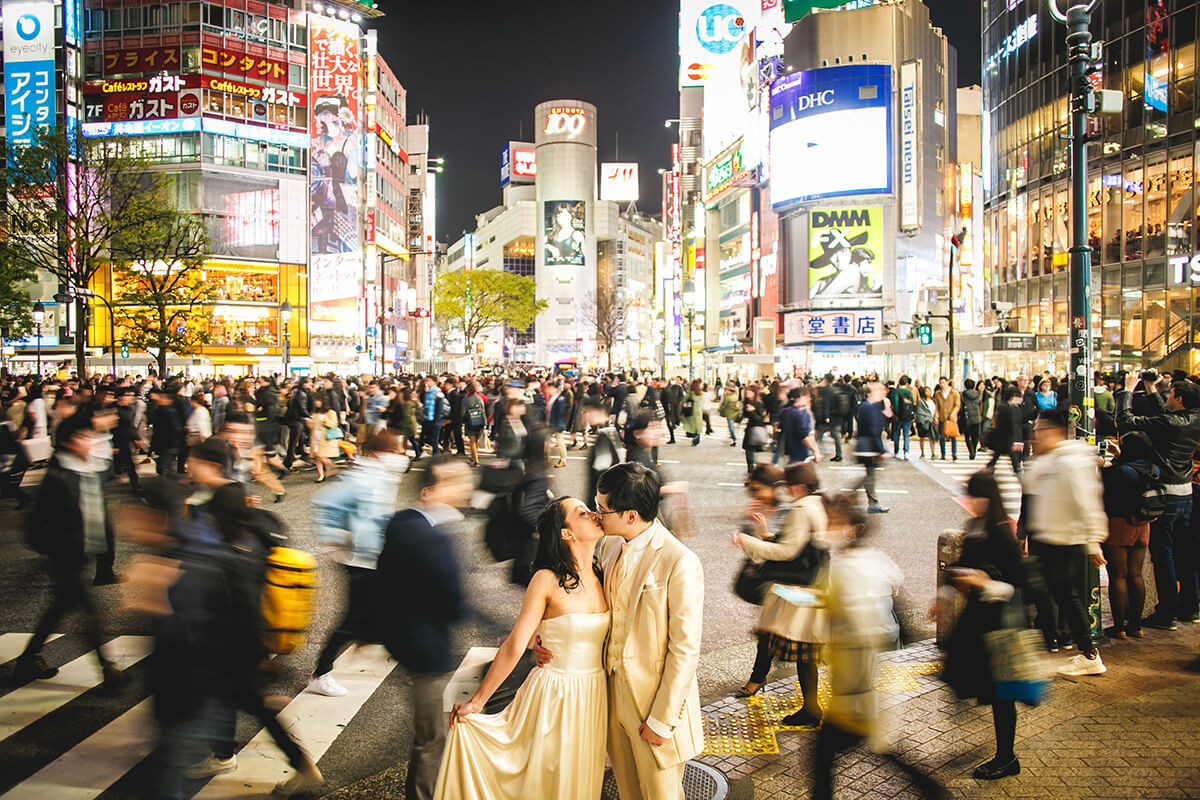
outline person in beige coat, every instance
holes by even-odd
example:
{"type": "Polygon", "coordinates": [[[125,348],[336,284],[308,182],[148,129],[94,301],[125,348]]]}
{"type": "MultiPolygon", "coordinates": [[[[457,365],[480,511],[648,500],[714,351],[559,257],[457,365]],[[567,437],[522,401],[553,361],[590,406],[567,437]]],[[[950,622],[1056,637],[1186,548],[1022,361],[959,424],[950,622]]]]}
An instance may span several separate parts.
{"type": "Polygon", "coordinates": [[[948,379],[944,377],[939,380],[933,399],[936,411],[935,431],[940,448],[941,459],[945,460],[947,439],[951,445],[953,460],[957,461],[957,432],[958,418],[961,407],[961,398],[959,392],[953,389],[948,379]],[[947,423],[953,424],[953,435],[947,436],[947,423]]]}
{"type": "MultiPolygon", "coordinates": [[[[606,535],[596,551],[613,620],[605,655],[609,699],[608,754],[622,800],[682,800],[684,763],[704,750],[702,720],[697,678],[703,617],[704,588],[703,571],[700,559],[657,521],[661,481],[653,471],[636,462],[614,465],[599,477],[595,502],[606,535]]],[[[554,655],[539,647],[534,649],[538,664],[547,664],[554,655]]]]}

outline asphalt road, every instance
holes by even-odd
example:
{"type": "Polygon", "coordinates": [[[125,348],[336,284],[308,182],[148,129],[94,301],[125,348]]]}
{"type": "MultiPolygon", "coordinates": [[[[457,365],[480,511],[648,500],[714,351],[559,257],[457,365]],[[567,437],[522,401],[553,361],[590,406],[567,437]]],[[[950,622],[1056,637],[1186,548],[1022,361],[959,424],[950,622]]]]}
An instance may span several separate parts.
{"type": "MultiPolygon", "coordinates": [[[[742,556],[728,541],[745,503],[743,451],[720,432],[692,448],[685,439],[661,449],[662,469],[669,480],[687,481],[696,534],[686,542],[700,557],[705,567],[704,636],[700,672],[701,695],[706,702],[728,692],[746,681],[755,654],[751,631],[758,609],[736,598],[730,589],[742,556]]],[[[944,529],[960,527],[966,517],[948,489],[910,463],[889,461],[879,476],[880,497],[891,513],[873,517],[875,544],[889,554],[905,573],[906,618],[923,633],[933,635],[924,614],[934,597],[937,535],[944,529]]],[[[318,762],[328,781],[326,793],[339,797],[398,797],[411,729],[403,671],[393,670],[354,714],[318,762]]],[[[116,700],[101,699],[90,692],[70,705],[71,718],[48,715],[10,737],[0,751],[0,793],[17,784],[148,695],[142,663],[132,667],[133,684],[116,700]]],[[[474,645],[499,645],[519,611],[521,591],[507,583],[507,565],[493,564],[482,544],[481,521],[474,517],[453,532],[474,614],[455,634],[459,653],[474,645]]],[[[48,583],[35,556],[21,545],[21,518],[6,500],[0,507],[0,633],[32,632],[45,601],[48,583]]],[[[323,570],[318,617],[308,643],[300,653],[283,658],[284,672],[275,689],[292,696],[301,691],[326,633],[337,622],[342,588],[337,569],[323,570]]],[[[315,546],[315,530],[308,501],[315,489],[312,472],[299,472],[284,481],[289,493],[280,504],[266,506],[282,516],[297,547],[315,546]]],[[[121,608],[121,587],[98,588],[107,636],[149,634],[149,621],[121,608]]],[[[62,665],[86,652],[77,619],[68,619],[45,651],[51,664],[62,665]]],[[[580,496],[586,488],[586,457],[574,450],[566,468],[552,471],[556,493],[580,496]]],[[[826,462],[818,467],[824,489],[837,490],[854,486],[863,476],[860,467],[826,462]]],[[[97,796],[108,798],[133,797],[149,773],[144,762],[97,796]]],[[[113,497],[117,523],[126,489],[114,485],[113,497]]],[[[127,564],[135,549],[121,542],[117,569],[127,564]]],[[[413,501],[412,480],[402,482],[400,505],[413,501]]],[[[257,732],[243,719],[238,734],[244,742],[257,732]]],[[[784,677],[791,665],[776,668],[773,677],[784,677]]],[[[0,704],[9,690],[0,688],[0,704]]]]}

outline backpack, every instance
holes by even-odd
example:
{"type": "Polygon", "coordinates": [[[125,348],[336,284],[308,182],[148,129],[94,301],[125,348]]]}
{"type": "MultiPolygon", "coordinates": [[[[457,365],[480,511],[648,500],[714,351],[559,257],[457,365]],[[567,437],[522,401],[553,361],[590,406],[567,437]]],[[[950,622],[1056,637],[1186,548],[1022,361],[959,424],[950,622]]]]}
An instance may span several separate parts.
{"type": "Polygon", "coordinates": [[[906,388],[897,390],[896,395],[897,400],[896,404],[898,417],[901,422],[911,422],[915,415],[915,404],[912,398],[911,391],[906,388]]]}
{"type": "Polygon", "coordinates": [[[1133,468],[1138,474],[1138,480],[1128,487],[1128,493],[1125,498],[1129,512],[1129,520],[1135,524],[1151,523],[1158,519],[1166,510],[1166,492],[1163,484],[1156,475],[1135,467],[1133,468]]]}
{"type": "Polygon", "coordinates": [[[447,418],[449,415],[449,403],[443,394],[439,394],[436,399],[436,416],[443,419],[447,418]]]}
{"type": "Polygon", "coordinates": [[[843,419],[849,417],[851,410],[851,401],[848,388],[843,387],[840,390],[836,387],[831,390],[832,395],[830,416],[835,416],[843,419]]]}
{"type": "Polygon", "coordinates": [[[299,649],[305,641],[305,633],[314,615],[318,583],[316,559],[312,554],[291,548],[273,547],[267,556],[265,578],[260,603],[263,626],[263,643],[269,651],[276,654],[289,654],[299,649]]]}
{"type": "Polygon", "coordinates": [[[465,414],[468,427],[474,429],[481,429],[485,426],[486,418],[483,403],[476,397],[473,402],[467,401],[465,414]]]}

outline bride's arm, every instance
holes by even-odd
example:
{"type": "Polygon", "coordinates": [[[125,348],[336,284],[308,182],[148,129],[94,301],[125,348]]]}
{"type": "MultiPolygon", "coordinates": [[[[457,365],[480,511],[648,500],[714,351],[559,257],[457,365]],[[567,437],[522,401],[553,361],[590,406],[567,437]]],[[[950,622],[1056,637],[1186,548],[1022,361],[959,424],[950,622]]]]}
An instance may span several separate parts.
{"type": "Polygon", "coordinates": [[[497,689],[509,676],[526,649],[545,613],[550,590],[558,584],[553,572],[542,570],[535,574],[525,593],[521,611],[512,631],[498,650],[492,664],[479,687],[468,703],[456,704],[450,718],[450,724],[471,714],[480,712],[497,689]]]}

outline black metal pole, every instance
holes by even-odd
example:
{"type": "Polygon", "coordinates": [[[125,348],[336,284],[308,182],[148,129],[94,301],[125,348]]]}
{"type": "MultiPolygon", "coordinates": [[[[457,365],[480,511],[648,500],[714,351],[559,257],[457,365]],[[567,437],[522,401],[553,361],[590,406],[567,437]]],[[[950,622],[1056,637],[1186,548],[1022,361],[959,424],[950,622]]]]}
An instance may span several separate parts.
{"type": "Polygon", "coordinates": [[[948,376],[952,387],[956,379],[955,364],[955,339],[954,316],[954,258],[956,249],[952,241],[950,252],[949,266],[948,311],[947,317],[948,323],[948,333],[947,337],[949,364],[948,376]]]}
{"type": "Polygon", "coordinates": [[[1069,64],[1070,68],[1072,123],[1071,139],[1072,193],[1072,246],[1070,250],[1070,415],[1076,422],[1076,436],[1087,437],[1093,429],[1092,326],[1090,303],[1091,279],[1091,252],[1087,240],[1087,117],[1095,109],[1095,99],[1089,79],[1091,60],[1090,7],[1076,4],[1067,11],[1069,64]]]}

